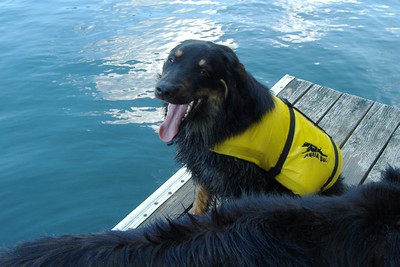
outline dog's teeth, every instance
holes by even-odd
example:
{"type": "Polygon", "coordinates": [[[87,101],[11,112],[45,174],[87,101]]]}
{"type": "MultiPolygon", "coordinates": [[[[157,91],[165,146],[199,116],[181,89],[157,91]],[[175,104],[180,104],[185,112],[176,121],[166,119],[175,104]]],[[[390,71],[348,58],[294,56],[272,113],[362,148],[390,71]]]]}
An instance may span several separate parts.
{"type": "Polygon", "coordinates": [[[183,117],[184,120],[188,115],[192,109],[194,102],[195,101],[193,101],[189,103],[186,111],[184,116],[183,117]]]}

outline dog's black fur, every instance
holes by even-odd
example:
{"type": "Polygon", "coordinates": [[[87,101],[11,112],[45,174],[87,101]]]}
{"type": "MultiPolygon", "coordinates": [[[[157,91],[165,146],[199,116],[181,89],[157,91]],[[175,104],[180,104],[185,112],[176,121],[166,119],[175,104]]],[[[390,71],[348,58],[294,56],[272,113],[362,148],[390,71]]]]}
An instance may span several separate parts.
{"type": "Polygon", "coordinates": [[[371,183],[353,188],[341,196],[310,196],[302,198],[274,195],[253,197],[249,196],[238,200],[223,203],[209,213],[200,215],[186,215],[178,220],[160,221],[143,228],[126,231],[111,231],[100,234],[51,237],[23,244],[0,252],[0,266],[183,266],[349,266],[354,267],[377,266],[394,267],[400,265],[400,170],[388,169],[381,182],[371,183]]]}
{"type": "MultiPolygon", "coordinates": [[[[177,149],[177,161],[187,166],[192,173],[194,182],[200,185],[212,195],[223,197],[239,197],[244,193],[292,193],[274,179],[274,175],[268,173],[254,164],[243,160],[215,153],[209,149],[229,137],[242,132],[254,123],[259,121],[265,113],[274,108],[274,103],[270,92],[267,87],[258,82],[244,67],[230,48],[210,42],[194,40],[187,40],[173,49],[163,67],[163,71],[156,86],[155,95],[166,102],[174,104],[186,104],[194,100],[194,107],[187,118],[181,123],[179,132],[173,140],[177,149]],[[198,63],[202,60],[207,63],[203,65],[198,63]]],[[[345,189],[340,179],[333,187],[325,191],[326,195],[341,194],[345,189]]]]}

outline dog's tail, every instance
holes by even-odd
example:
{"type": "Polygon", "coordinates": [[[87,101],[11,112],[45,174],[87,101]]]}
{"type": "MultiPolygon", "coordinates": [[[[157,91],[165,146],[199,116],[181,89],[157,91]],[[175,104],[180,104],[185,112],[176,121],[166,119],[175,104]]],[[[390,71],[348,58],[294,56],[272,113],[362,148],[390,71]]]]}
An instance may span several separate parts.
{"type": "Polygon", "coordinates": [[[57,237],[46,237],[35,241],[23,243],[15,247],[0,250],[0,266],[6,267],[9,266],[129,266],[129,256],[128,251],[133,250],[137,247],[139,242],[135,242],[129,231],[123,233],[118,231],[105,232],[105,233],[89,235],[68,235],[57,237]]]}
{"type": "MultiPolygon", "coordinates": [[[[224,242],[224,238],[220,239],[215,231],[210,231],[209,223],[210,216],[202,215],[188,215],[178,220],[159,221],[144,227],[123,231],[109,231],[97,234],[75,235],[67,235],[56,237],[47,237],[37,240],[23,243],[11,248],[0,249],[0,267],[21,266],[101,266],[209,266],[236,265],[233,258],[240,259],[241,249],[240,240],[229,242],[224,242]]],[[[239,266],[251,266],[252,256],[248,255],[239,261],[239,266]]],[[[225,224],[232,224],[234,220],[224,221],[220,225],[223,230],[225,224]]]]}

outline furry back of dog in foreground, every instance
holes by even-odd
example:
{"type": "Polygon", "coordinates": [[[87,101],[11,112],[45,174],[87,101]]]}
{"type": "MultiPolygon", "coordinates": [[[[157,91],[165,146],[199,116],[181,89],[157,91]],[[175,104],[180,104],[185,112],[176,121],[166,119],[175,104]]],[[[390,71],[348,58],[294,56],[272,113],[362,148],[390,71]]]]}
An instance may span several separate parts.
{"type": "Polygon", "coordinates": [[[353,188],[343,195],[330,197],[314,196],[299,198],[287,196],[249,196],[242,199],[223,203],[208,214],[196,215],[186,215],[178,220],[159,221],[146,227],[125,231],[111,231],[99,234],[83,235],[70,235],[58,237],[49,237],[36,241],[21,244],[13,248],[5,249],[0,252],[0,266],[173,266],[342,266],[360,267],[371,266],[400,267],[400,170],[388,169],[384,174],[381,182],[371,183],[353,188]]]}
{"type": "Polygon", "coordinates": [[[176,159],[190,170],[197,190],[194,206],[194,213],[201,213],[206,211],[213,196],[224,198],[238,198],[241,194],[270,193],[280,193],[302,195],[318,193],[329,195],[342,193],[345,189],[339,177],[341,159],[340,150],[326,134],[288,105],[272,95],[267,87],[258,82],[245,68],[231,48],[210,42],[195,40],[187,40],[175,47],[170,53],[165,63],[155,90],[155,96],[166,103],[166,117],[160,128],[159,135],[162,140],[176,145],[177,153],[176,159]],[[294,116],[293,130],[297,133],[292,144],[289,111],[293,111],[294,116]],[[232,137],[239,138],[241,143],[225,144],[226,140],[233,141],[232,137]],[[308,139],[296,141],[298,136],[306,136],[308,139]],[[289,153],[290,161],[285,161],[286,157],[278,157],[289,153]],[[318,138],[313,138],[315,132],[319,133],[318,138]],[[335,157],[332,147],[338,150],[335,157]],[[296,156],[292,155],[292,151],[297,151],[296,156]],[[317,143],[324,139],[326,143],[317,143]],[[334,164],[336,158],[340,164],[334,164]],[[296,161],[296,166],[289,165],[296,161]],[[297,181],[290,181],[296,176],[297,181]],[[289,149],[285,152],[286,143],[289,149]],[[325,151],[332,151],[331,155],[325,151]],[[282,177],[289,173],[289,177],[282,177]],[[297,188],[298,184],[304,187],[297,188]]]}

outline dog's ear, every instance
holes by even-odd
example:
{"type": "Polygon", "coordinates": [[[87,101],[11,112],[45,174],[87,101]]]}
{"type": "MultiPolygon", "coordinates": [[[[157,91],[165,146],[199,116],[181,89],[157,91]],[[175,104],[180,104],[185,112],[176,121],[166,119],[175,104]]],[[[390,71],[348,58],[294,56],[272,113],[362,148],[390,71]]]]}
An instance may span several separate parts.
{"type": "Polygon", "coordinates": [[[219,45],[221,49],[224,63],[226,71],[228,72],[227,75],[226,80],[227,78],[228,87],[235,87],[239,86],[242,82],[246,80],[246,71],[244,66],[239,60],[236,54],[232,49],[228,47],[223,45],[219,45]]]}
{"type": "Polygon", "coordinates": [[[223,45],[219,45],[222,51],[222,53],[225,65],[230,69],[235,69],[239,67],[243,68],[243,66],[240,62],[236,54],[232,49],[228,47],[223,45]]]}

